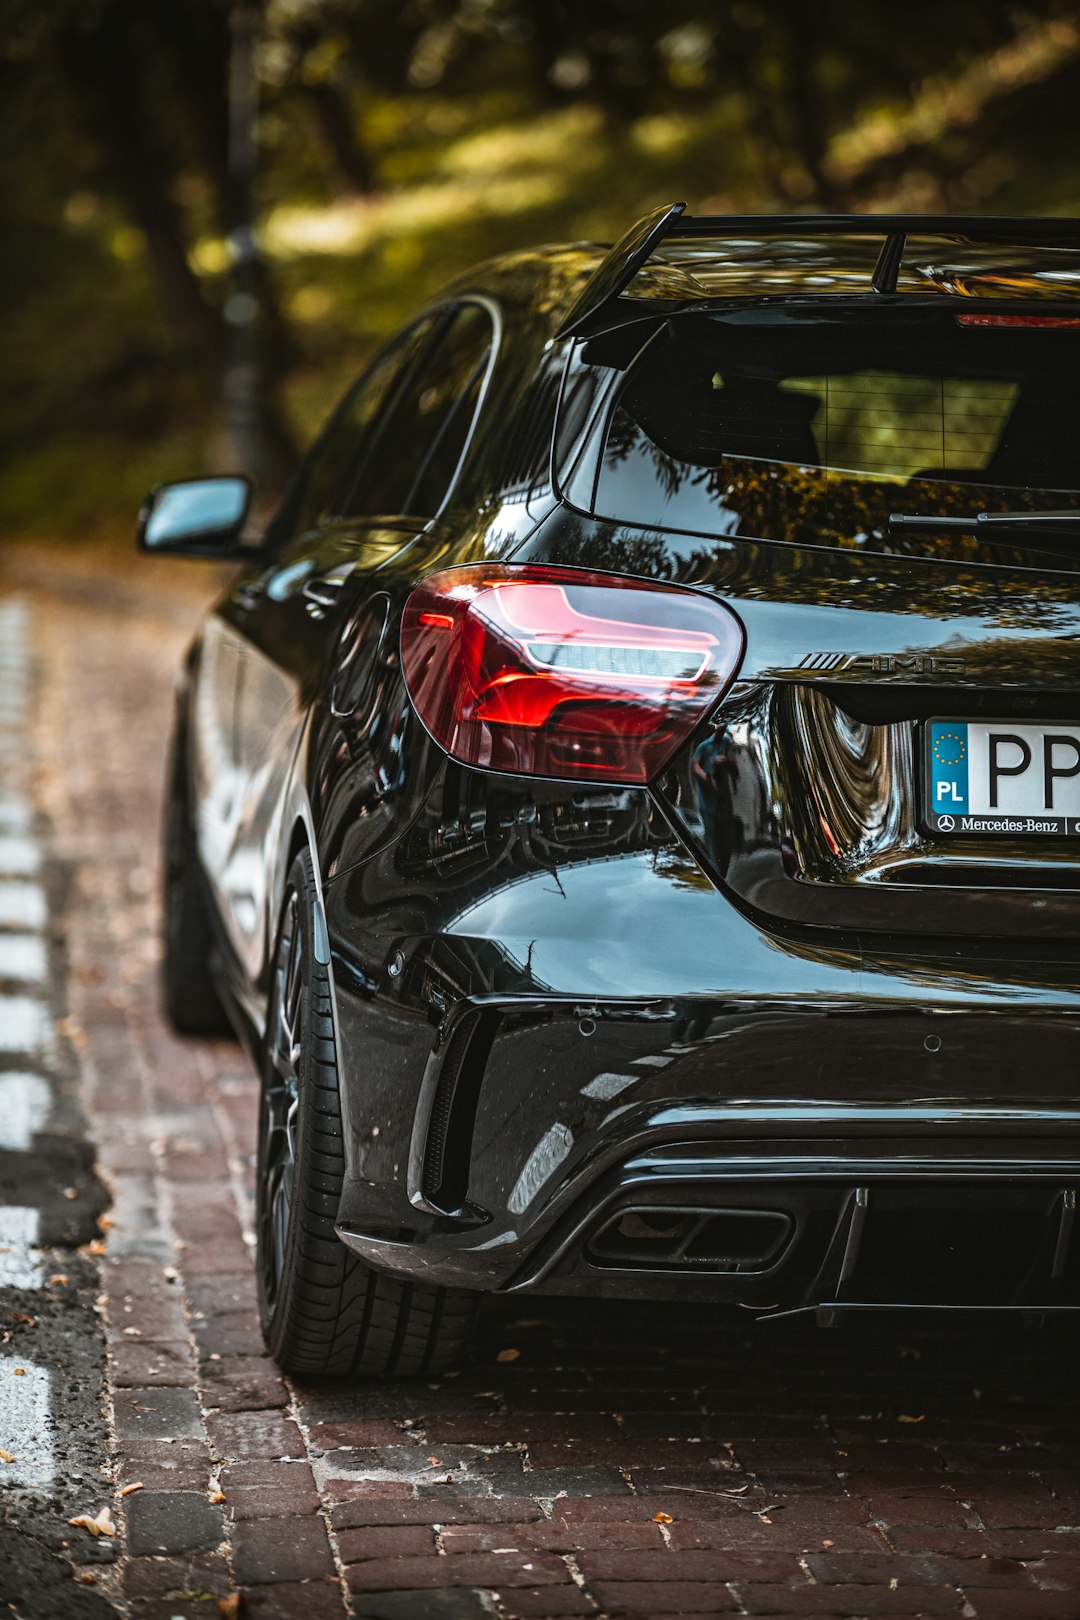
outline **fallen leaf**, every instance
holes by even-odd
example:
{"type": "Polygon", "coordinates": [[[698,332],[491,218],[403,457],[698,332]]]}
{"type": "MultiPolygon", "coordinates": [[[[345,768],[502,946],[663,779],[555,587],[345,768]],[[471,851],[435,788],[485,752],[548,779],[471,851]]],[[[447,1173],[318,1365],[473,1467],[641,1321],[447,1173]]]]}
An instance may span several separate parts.
{"type": "Polygon", "coordinates": [[[66,1187],[63,1192],[63,1196],[69,1200],[76,1200],[79,1196],[78,1190],[74,1187],[66,1187]]]}
{"type": "Polygon", "coordinates": [[[654,1522],[664,1525],[670,1524],[674,1522],[672,1516],[660,1510],[654,1516],[654,1522]]]}
{"type": "Polygon", "coordinates": [[[925,1421],[925,1414],[916,1415],[900,1414],[897,1420],[902,1423],[915,1424],[925,1421]]]}
{"type": "Polygon", "coordinates": [[[16,1367],[12,1370],[15,1376],[25,1376],[25,1368],[21,1367],[16,1367]]]}
{"type": "Polygon", "coordinates": [[[15,1462],[15,1455],[10,1452],[0,1448],[0,1459],[3,1463],[10,1464],[15,1462]]]}
{"type": "Polygon", "coordinates": [[[116,1224],[114,1217],[107,1213],[102,1213],[98,1218],[98,1225],[100,1229],[105,1230],[114,1228],[116,1224]]]}
{"type": "Polygon", "coordinates": [[[227,1596],[219,1598],[217,1602],[218,1613],[226,1620],[237,1620],[242,1613],[242,1594],[234,1593],[227,1596]]]}
{"type": "Polygon", "coordinates": [[[499,1363],[508,1363],[519,1359],[521,1353],[519,1349],[515,1348],[507,1348],[502,1350],[497,1355],[495,1360],[499,1363]]]}
{"type": "Polygon", "coordinates": [[[78,1252],[85,1255],[96,1257],[104,1256],[107,1252],[105,1243],[99,1238],[94,1238],[80,1248],[78,1252]]]}
{"type": "Polygon", "coordinates": [[[897,1577],[890,1578],[889,1585],[889,1589],[894,1591],[898,1589],[899,1582],[897,1577]]]}
{"type": "Polygon", "coordinates": [[[145,1488],[143,1482],[133,1482],[123,1487],[119,1493],[122,1498],[145,1488]]]}
{"type": "Polygon", "coordinates": [[[116,1530],[113,1522],[110,1508],[106,1506],[94,1517],[85,1514],[79,1515],[67,1521],[69,1525],[84,1529],[95,1538],[102,1536],[109,1538],[115,1538],[116,1530]]]}
{"type": "Polygon", "coordinates": [[[225,1494],[222,1490],[218,1489],[211,1492],[208,1499],[211,1504],[219,1504],[225,1502],[226,1498],[225,1494]]]}
{"type": "Polygon", "coordinates": [[[80,1584],[91,1585],[96,1583],[96,1577],[91,1571],[84,1571],[79,1574],[77,1578],[80,1584]]]}
{"type": "Polygon", "coordinates": [[[69,1278],[67,1274],[58,1273],[50,1276],[49,1281],[50,1285],[65,1286],[69,1285],[69,1278]]]}
{"type": "Polygon", "coordinates": [[[824,1539],[821,1546],[825,1549],[832,1549],[835,1545],[835,1541],[831,1539],[824,1539]]]}
{"type": "Polygon", "coordinates": [[[36,1325],[36,1319],[32,1316],[16,1310],[13,1314],[13,1319],[18,1323],[32,1327],[36,1325]]]}

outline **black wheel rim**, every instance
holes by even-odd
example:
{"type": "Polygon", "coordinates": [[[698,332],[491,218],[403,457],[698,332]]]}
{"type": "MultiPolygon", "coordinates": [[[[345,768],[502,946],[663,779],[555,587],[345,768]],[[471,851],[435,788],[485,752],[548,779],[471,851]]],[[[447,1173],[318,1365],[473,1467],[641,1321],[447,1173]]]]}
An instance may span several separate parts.
{"type": "Polygon", "coordinates": [[[263,1289],[268,1307],[272,1309],[280,1289],[291,1220],[296,1165],[303,1008],[302,977],[302,941],[299,897],[293,892],[286,903],[275,962],[266,1041],[260,1124],[259,1250],[263,1289]]]}

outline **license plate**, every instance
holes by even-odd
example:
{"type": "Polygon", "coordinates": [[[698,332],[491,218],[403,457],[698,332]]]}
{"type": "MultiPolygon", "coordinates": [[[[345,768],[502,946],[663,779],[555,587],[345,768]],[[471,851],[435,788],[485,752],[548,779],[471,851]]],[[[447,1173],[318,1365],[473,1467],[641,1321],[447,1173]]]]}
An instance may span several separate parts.
{"type": "Polygon", "coordinates": [[[929,830],[945,835],[1080,836],[1080,723],[977,722],[935,718],[924,726],[925,817],[929,830]]]}

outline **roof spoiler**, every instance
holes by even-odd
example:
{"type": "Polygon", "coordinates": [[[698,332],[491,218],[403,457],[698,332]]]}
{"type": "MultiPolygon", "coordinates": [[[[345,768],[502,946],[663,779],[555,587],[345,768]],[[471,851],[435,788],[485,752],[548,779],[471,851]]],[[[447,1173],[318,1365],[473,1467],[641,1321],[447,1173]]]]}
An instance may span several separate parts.
{"type": "Polygon", "coordinates": [[[1072,218],[1005,217],[993,216],[856,214],[685,216],[685,202],[661,207],[645,216],[614,244],[575,300],[555,335],[560,339],[578,333],[602,311],[606,310],[624,291],[666,238],[745,235],[820,236],[835,234],[881,235],[884,241],[869,284],[876,293],[895,293],[907,235],[945,235],[971,242],[995,242],[1029,246],[1080,247],[1080,220],[1072,218]]]}

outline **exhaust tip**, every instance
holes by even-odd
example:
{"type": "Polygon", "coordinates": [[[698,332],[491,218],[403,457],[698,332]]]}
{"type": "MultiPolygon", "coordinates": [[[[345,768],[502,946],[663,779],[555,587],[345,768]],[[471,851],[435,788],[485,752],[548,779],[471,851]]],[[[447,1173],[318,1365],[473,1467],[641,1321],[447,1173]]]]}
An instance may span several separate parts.
{"type": "Polygon", "coordinates": [[[726,1209],[660,1206],[636,1206],[623,1209],[610,1216],[586,1244],[586,1256],[594,1266],[617,1269],[657,1269],[749,1274],[765,1271],[777,1261],[795,1231],[792,1215],[782,1211],[745,1208],[726,1209]]]}

